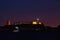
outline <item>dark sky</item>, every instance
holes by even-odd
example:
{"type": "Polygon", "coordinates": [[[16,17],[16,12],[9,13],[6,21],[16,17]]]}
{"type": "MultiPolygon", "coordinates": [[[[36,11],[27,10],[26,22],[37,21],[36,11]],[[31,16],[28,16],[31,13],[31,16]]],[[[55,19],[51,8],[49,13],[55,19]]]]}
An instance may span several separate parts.
{"type": "Polygon", "coordinates": [[[17,21],[22,21],[22,20],[24,21],[29,20],[27,21],[34,20],[34,18],[35,16],[39,18],[40,18],[41,21],[46,25],[52,26],[56,26],[60,24],[60,0],[0,0],[0,25],[5,24],[6,24],[7,19],[10,19],[12,22],[17,21]]]}

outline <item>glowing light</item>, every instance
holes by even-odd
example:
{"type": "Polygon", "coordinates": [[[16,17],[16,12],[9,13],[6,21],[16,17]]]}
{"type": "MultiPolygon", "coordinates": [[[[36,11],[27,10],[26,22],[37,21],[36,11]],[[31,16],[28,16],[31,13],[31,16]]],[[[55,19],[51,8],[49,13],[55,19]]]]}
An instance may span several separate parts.
{"type": "Polygon", "coordinates": [[[18,30],[20,28],[18,27],[14,27],[18,30]]]}
{"type": "Polygon", "coordinates": [[[39,24],[42,24],[42,22],[39,22],[39,24]]]}
{"type": "Polygon", "coordinates": [[[32,24],[37,24],[37,22],[33,22],[32,24]]]}
{"type": "Polygon", "coordinates": [[[39,21],[39,18],[37,18],[37,21],[39,21]]]}

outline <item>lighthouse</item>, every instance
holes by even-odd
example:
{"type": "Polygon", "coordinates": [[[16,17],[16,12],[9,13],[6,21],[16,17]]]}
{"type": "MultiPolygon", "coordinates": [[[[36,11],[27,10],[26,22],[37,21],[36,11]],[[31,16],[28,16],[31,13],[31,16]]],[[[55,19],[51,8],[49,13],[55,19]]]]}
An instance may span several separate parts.
{"type": "Polygon", "coordinates": [[[11,25],[11,21],[9,20],[7,20],[7,25],[11,25]]]}

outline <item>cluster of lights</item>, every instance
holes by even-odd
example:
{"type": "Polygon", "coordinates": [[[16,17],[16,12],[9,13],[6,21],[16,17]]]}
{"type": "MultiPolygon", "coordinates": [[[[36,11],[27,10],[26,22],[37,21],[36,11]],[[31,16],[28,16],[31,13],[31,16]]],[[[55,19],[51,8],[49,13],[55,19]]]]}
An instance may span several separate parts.
{"type": "MultiPolygon", "coordinates": [[[[41,26],[42,22],[39,22],[39,18],[37,18],[36,21],[33,21],[32,24],[40,24],[41,26]]],[[[12,21],[8,20],[8,25],[11,25],[11,22],[12,21]]],[[[15,23],[15,25],[18,24],[23,24],[19,22],[17,23],[15,23]]],[[[25,24],[26,24],[26,23],[25,22],[25,24]]]]}
{"type": "Polygon", "coordinates": [[[42,22],[39,22],[33,21],[32,24],[40,24],[41,26],[42,22]]]}

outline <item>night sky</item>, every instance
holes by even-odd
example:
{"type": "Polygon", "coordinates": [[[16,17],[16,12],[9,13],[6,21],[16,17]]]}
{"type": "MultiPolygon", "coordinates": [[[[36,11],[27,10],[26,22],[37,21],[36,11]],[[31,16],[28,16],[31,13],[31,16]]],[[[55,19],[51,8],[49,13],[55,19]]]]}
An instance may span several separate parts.
{"type": "Polygon", "coordinates": [[[36,18],[40,18],[40,19],[45,25],[52,26],[56,26],[60,24],[60,0],[0,0],[0,25],[5,25],[7,20],[10,19],[12,23],[15,21],[30,21],[34,20],[35,16],[36,18]]]}

